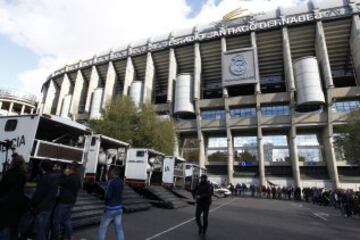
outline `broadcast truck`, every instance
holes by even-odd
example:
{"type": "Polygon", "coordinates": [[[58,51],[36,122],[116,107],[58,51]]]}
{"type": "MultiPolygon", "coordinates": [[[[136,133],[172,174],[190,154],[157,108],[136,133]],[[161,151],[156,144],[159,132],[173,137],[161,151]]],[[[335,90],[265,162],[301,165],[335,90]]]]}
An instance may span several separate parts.
{"type": "Polygon", "coordinates": [[[0,174],[7,169],[13,152],[22,155],[28,165],[31,179],[35,179],[38,173],[40,160],[48,160],[56,162],[60,165],[75,162],[84,168],[85,183],[93,183],[106,180],[107,172],[112,165],[124,167],[126,152],[129,146],[129,144],[108,137],[103,135],[93,134],[92,130],[86,126],[71,120],[51,115],[39,114],[34,115],[24,115],[0,117],[0,142],[1,146],[0,157],[0,174]]]}

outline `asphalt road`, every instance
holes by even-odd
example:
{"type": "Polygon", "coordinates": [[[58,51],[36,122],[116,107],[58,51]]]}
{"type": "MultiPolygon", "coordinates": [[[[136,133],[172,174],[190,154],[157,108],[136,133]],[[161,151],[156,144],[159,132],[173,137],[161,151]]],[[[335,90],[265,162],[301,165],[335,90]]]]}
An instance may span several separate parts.
{"type": "MultiPolygon", "coordinates": [[[[340,212],[330,207],[317,206],[310,204],[297,202],[274,200],[247,198],[228,198],[219,200],[213,202],[209,220],[209,229],[206,237],[199,237],[194,219],[194,206],[173,210],[169,210],[156,208],[146,211],[124,215],[123,220],[126,240],[190,240],[194,239],[221,240],[237,240],[241,239],[250,240],[272,239],[277,240],[308,240],[312,239],[321,240],[335,239],[334,240],[360,239],[360,218],[345,218],[341,216],[340,212]]],[[[75,235],[78,240],[95,240],[97,233],[97,226],[78,230],[75,235]]],[[[112,225],[108,231],[107,239],[116,239],[112,225]]]]}

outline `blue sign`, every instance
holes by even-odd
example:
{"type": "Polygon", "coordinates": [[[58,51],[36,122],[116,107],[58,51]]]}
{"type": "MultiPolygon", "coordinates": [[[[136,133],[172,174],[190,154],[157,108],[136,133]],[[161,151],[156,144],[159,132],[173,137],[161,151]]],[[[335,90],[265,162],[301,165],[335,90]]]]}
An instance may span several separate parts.
{"type": "Polygon", "coordinates": [[[240,163],[239,161],[239,166],[245,167],[248,166],[253,166],[254,164],[254,162],[250,161],[241,161],[240,163]]]}

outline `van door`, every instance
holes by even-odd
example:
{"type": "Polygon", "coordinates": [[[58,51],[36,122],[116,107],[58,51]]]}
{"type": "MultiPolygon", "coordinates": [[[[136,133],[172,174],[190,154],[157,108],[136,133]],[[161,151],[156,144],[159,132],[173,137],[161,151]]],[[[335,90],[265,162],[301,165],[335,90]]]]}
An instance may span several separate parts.
{"type": "Polygon", "coordinates": [[[15,152],[23,156],[26,162],[28,163],[30,159],[31,155],[36,132],[37,130],[39,120],[39,116],[30,115],[28,116],[20,116],[6,117],[0,118],[0,141],[5,142],[10,142],[12,149],[7,148],[6,146],[2,144],[0,150],[0,174],[3,170],[4,163],[9,162],[10,159],[13,152],[15,152]]]}

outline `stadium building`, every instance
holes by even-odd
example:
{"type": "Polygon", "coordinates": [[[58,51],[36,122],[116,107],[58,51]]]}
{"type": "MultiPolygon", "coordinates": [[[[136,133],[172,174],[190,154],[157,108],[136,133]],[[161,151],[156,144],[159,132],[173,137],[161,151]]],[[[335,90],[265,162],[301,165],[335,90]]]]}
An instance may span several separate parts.
{"type": "Polygon", "coordinates": [[[24,114],[32,114],[36,112],[37,104],[37,100],[36,96],[28,93],[21,92],[21,91],[5,89],[0,89],[0,116],[4,116],[24,114]]]}
{"type": "Polygon", "coordinates": [[[137,103],[154,103],[159,115],[170,115],[176,119],[177,141],[177,153],[206,167],[213,178],[224,179],[234,183],[240,182],[264,184],[268,182],[281,185],[341,187],[352,186],[360,182],[360,168],[356,161],[344,158],[343,152],[334,145],[334,137],[342,134],[339,126],[346,123],[347,114],[360,106],[360,1],[332,0],[314,1],[291,8],[280,8],[274,11],[246,15],[239,9],[226,15],[223,20],[206,25],[178,31],[130,44],[125,47],[69,65],[52,73],[43,85],[42,112],[49,114],[55,114],[82,122],[101,116],[100,111],[113,96],[118,94],[129,95],[137,103]]]}

